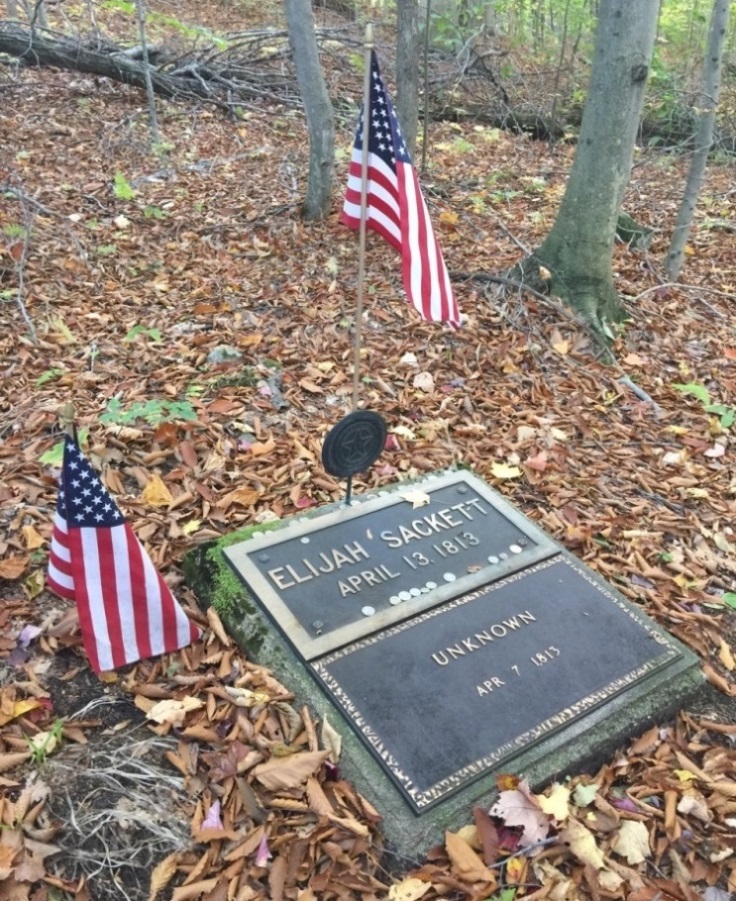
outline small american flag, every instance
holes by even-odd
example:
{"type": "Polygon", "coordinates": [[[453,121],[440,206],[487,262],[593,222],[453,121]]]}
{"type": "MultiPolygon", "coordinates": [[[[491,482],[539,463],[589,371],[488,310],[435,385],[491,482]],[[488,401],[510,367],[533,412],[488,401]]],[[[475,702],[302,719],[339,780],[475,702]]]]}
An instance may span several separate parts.
{"type": "Polygon", "coordinates": [[[92,668],[97,673],[116,668],[135,661],[179,649],[198,639],[202,633],[187,617],[158,572],[144,549],[73,438],[67,437],[65,441],[62,473],[54,522],[47,580],[49,587],[61,596],[76,601],[84,645],[92,668]]]}
{"type": "MultiPolygon", "coordinates": [[[[409,300],[425,320],[447,322],[456,329],[460,324],[460,316],[441,251],[435,236],[427,208],[391,102],[380,74],[376,55],[374,50],[371,55],[371,85],[369,105],[368,175],[366,225],[378,233],[402,254],[402,274],[404,287],[409,300]]],[[[341,221],[353,229],[360,228],[361,210],[361,169],[365,110],[362,110],[354,145],[341,221]]]]}

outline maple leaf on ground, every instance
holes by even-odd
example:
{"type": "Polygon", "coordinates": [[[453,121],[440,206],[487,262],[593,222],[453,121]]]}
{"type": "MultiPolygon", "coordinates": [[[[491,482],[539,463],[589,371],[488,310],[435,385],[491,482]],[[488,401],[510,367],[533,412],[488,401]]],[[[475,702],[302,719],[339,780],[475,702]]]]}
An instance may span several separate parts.
{"type": "Polygon", "coordinates": [[[527,781],[522,779],[517,789],[501,792],[498,799],[490,811],[491,815],[499,818],[508,826],[522,827],[522,835],[519,843],[524,846],[532,845],[542,841],[547,837],[549,829],[549,821],[547,815],[541,810],[538,800],[531,792],[527,781]]]}

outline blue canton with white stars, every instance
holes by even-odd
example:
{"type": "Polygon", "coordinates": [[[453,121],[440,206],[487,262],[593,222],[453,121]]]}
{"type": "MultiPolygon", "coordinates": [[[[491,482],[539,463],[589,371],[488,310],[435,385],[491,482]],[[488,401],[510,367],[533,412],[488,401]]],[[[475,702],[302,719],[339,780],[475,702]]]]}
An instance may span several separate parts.
{"type": "Polygon", "coordinates": [[[124,518],[114,502],[103,486],[97,474],[83,455],[74,439],[67,437],[65,443],[63,469],[63,474],[59,491],[58,510],[69,526],[82,528],[109,527],[121,524],[124,518]]]}
{"type": "MultiPolygon", "coordinates": [[[[370,99],[371,121],[369,137],[369,153],[378,156],[394,171],[396,162],[411,164],[411,160],[393,107],[380,74],[375,50],[371,57],[371,84],[370,99]]],[[[355,144],[356,148],[361,150],[364,124],[364,111],[362,108],[358,125],[355,144]]]]}

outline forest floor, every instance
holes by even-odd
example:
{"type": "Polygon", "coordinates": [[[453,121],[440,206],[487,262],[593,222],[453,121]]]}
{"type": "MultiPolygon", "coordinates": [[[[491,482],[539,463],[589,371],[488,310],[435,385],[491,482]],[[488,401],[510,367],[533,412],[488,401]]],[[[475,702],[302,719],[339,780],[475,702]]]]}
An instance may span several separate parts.
{"type": "MultiPolygon", "coordinates": [[[[213,614],[202,614],[179,569],[186,550],[243,526],[337,500],[344,488],[321,470],[320,449],[325,432],[350,409],[358,238],[337,222],[355,119],[339,123],[339,172],[331,218],[310,226],[298,214],[307,168],[307,138],[298,110],[250,104],[236,123],[203,104],[157,103],[167,150],[150,153],[144,96],[136,90],[76,73],[3,67],[0,77],[0,181],[5,191],[0,209],[0,790],[0,895],[3,901],[193,899],[400,899],[625,898],[631,901],[725,901],[736,888],[736,615],[736,425],[736,266],[733,164],[710,167],[680,285],[667,284],[661,269],[688,160],[656,150],[639,150],[624,209],[657,232],[648,252],[615,247],[616,281],[631,318],[615,346],[617,364],[602,365],[589,334],[554,305],[458,274],[503,272],[540,241],[554,220],[575,147],[545,144],[474,125],[433,124],[425,191],[465,321],[459,332],[422,323],[403,299],[397,256],[378,239],[369,239],[360,404],[384,415],[390,438],[378,463],[353,486],[357,493],[456,464],[466,464],[700,656],[712,691],[705,700],[632,740],[596,773],[579,773],[528,803],[550,805],[548,842],[526,853],[517,830],[483,810],[468,811],[468,828],[442,838],[427,860],[405,860],[400,872],[383,869],[379,811],[322,762],[320,727],[277,678],[235,649],[213,614]],[[162,573],[206,634],[186,650],[97,678],[86,664],[73,610],[43,587],[59,464],[59,407],[72,400],[86,451],[162,573]],[[154,701],[185,698],[162,723],[145,718],[154,701]],[[253,774],[267,760],[280,771],[277,789],[253,774]],[[236,706],[226,686],[248,687],[252,706],[236,706]],[[35,339],[16,299],[22,270],[23,302],[35,339]]],[[[181,3],[180,15],[220,29],[212,7],[181,3]]],[[[516,773],[498,787],[514,791],[516,773]]]]}

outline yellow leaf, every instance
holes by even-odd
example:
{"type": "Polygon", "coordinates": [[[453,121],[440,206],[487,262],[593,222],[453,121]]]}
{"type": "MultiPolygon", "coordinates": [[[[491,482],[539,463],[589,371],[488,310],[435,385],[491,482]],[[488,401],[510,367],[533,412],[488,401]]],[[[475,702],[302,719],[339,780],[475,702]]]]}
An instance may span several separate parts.
{"type": "Polygon", "coordinates": [[[177,851],[170,854],[157,864],[151,874],[151,879],[149,901],[154,901],[161,890],[167,886],[176,871],[176,865],[177,851]]]}
{"type": "Polygon", "coordinates": [[[545,281],[549,281],[552,279],[552,275],[550,271],[544,266],[540,265],[539,268],[539,275],[541,279],[545,281]]]}
{"type": "Polygon", "coordinates": [[[155,704],[146,714],[146,718],[151,719],[158,723],[169,723],[173,725],[179,725],[183,724],[187,712],[203,707],[204,702],[200,699],[190,696],[186,696],[180,700],[172,699],[162,700],[155,704]]]}
{"type": "Polygon", "coordinates": [[[718,656],[721,663],[729,672],[733,671],[736,666],[733,655],[729,646],[723,639],[720,639],[720,644],[718,656]]]}
{"type": "Polygon", "coordinates": [[[451,227],[455,227],[457,224],[459,218],[457,213],[450,211],[443,211],[439,216],[439,221],[444,225],[451,227]]]}
{"type": "Polygon", "coordinates": [[[5,725],[13,719],[41,706],[40,702],[36,699],[31,698],[15,701],[9,713],[0,713],[0,726],[5,725]]]}
{"type": "Polygon", "coordinates": [[[556,440],[562,442],[567,442],[568,438],[567,434],[562,430],[554,427],[550,429],[551,436],[556,440]]]}
{"type": "Polygon", "coordinates": [[[412,504],[412,508],[415,509],[429,504],[431,500],[430,496],[426,493],[420,490],[412,490],[403,493],[400,495],[402,499],[412,504]]]}
{"type": "Polygon", "coordinates": [[[43,570],[39,569],[31,573],[24,581],[23,586],[26,593],[30,599],[33,599],[39,595],[45,588],[45,574],[43,570]]]}
{"type": "Polygon", "coordinates": [[[616,893],[624,881],[622,876],[608,869],[605,868],[598,872],[598,882],[601,888],[605,891],[612,894],[616,893]]]}
{"type": "Polygon", "coordinates": [[[36,751],[45,755],[49,755],[57,748],[59,741],[58,736],[49,730],[44,732],[40,732],[33,736],[27,739],[29,746],[32,751],[36,751]]]}
{"type": "Polygon", "coordinates": [[[563,821],[569,816],[569,804],[570,790],[561,784],[554,784],[550,796],[540,795],[535,795],[543,812],[549,816],[553,817],[558,823],[563,821]]]}
{"type": "Polygon", "coordinates": [[[561,355],[565,355],[569,352],[570,346],[570,342],[566,339],[563,338],[559,330],[555,329],[552,334],[550,343],[553,349],[561,355]]]}
{"type": "Polygon", "coordinates": [[[194,519],[187,522],[183,524],[181,528],[184,535],[190,535],[198,531],[201,525],[201,521],[194,519]]]}
{"type": "Polygon", "coordinates": [[[561,833],[562,842],[568,843],[573,854],[583,863],[599,871],[604,865],[604,856],[596,844],[593,834],[582,824],[575,820],[570,820],[567,827],[561,833]]]}
{"type": "Polygon", "coordinates": [[[239,707],[251,708],[257,706],[262,706],[270,701],[270,695],[262,691],[256,691],[243,687],[225,686],[225,690],[230,698],[231,702],[239,707]]]}
{"type": "Polygon", "coordinates": [[[689,429],[683,426],[671,425],[667,426],[666,430],[676,435],[684,435],[689,433],[689,429]]]}
{"type": "Polygon", "coordinates": [[[326,713],[323,718],[321,734],[322,746],[329,754],[329,759],[333,764],[337,764],[340,757],[342,745],[342,738],[339,732],[328,722],[326,713]]]}
{"type": "Polygon", "coordinates": [[[156,507],[168,506],[172,503],[173,498],[169,490],[158,474],[154,474],[145,487],[142,496],[145,501],[150,505],[156,507]]]}
{"type": "Polygon", "coordinates": [[[494,477],[503,480],[519,478],[522,474],[522,472],[520,468],[516,466],[511,466],[505,463],[494,463],[491,467],[491,472],[494,477]]]}
{"type": "Polygon", "coordinates": [[[33,550],[43,546],[45,541],[32,525],[27,525],[22,527],[22,531],[25,545],[28,550],[33,550]]]}
{"type": "Polygon", "coordinates": [[[389,890],[388,901],[418,901],[432,887],[430,882],[426,882],[415,877],[409,877],[392,886],[389,890]]]}
{"type": "Polygon", "coordinates": [[[686,244],[684,250],[684,254],[689,256],[693,256],[696,255],[696,250],[690,244],[686,244]]]}
{"type": "Polygon", "coordinates": [[[686,782],[695,779],[695,774],[688,770],[682,769],[675,769],[674,772],[675,774],[681,782],[686,782]]]}
{"type": "Polygon", "coordinates": [[[70,343],[75,343],[76,339],[74,335],[65,323],[61,317],[57,316],[50,319],[50,325],[55,331],[59,333],[59,343],[64,344],[70,343]]]}
{"type": "Polygon", "coordinates": [[[649,837],[646,825],[640,821],[624,820],[621,825],[613,849],[617,855],[625,858],[631,867],[643,862],[651,853],[649,843],[649,837]]]}
{"type": "Polygon", "coordinates": [[[513,885],[517,885],[525,881],[528,862],[525,858],[517,857],[510,857],[506,863],[505,871],[506,881],[513,885]]]}
{"type": "Polygon", "coordinates": [[[452,864],[452,868],[457,874],[470,881],[477,882],[483,881],[495,885],[495,874],[485,865],[480,857],[458,834],[447,831],[445,835],[445,848],[452,864]]]}

